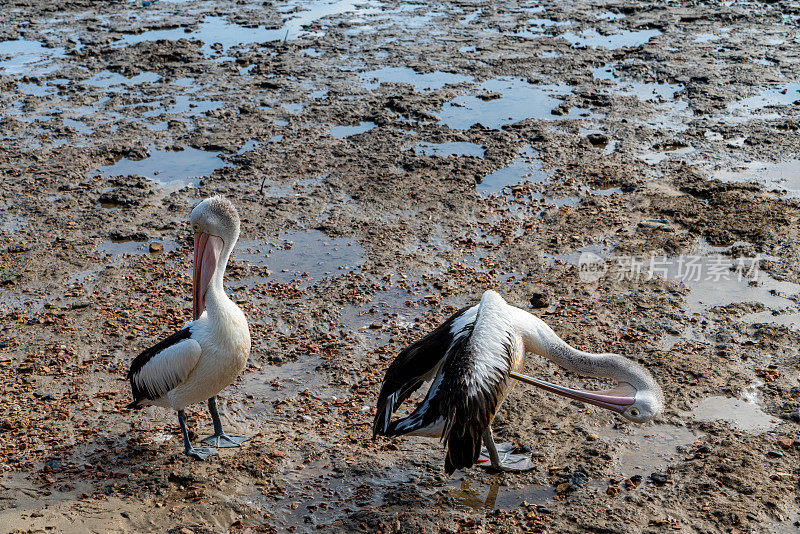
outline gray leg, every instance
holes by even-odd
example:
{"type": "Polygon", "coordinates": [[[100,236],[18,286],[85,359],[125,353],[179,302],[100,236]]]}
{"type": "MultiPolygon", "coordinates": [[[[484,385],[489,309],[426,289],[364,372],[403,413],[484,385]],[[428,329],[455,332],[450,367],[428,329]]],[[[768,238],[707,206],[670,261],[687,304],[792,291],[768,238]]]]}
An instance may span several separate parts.
{"type": "Polygon", "coordinates": [[[206,444],[218,447],[238,447],[249,438],[245,436],[231,435],[224,434],[216,403],[216,396],[208,398],[208,406],[212,418],[214,429],[214,435],[205,438],[201,441],[206,444]]]}
{"type": "Polygon", "coordinates": [[[483,435],[483,440],[489,454],[489,458],[491,462],[491,468],[498,470],[502,470],[502,465],[500,459],[493,437],[493,432],[490,426],[485,431],[483,435]]]}
{"type": "Polygon", "coordinates": [[[514,472],[521,472],[528,471],[536,467],[529,455],[513,454],[511,452],[512,448],[510,444],[502,444],[500,452],[494,441],[492,429],[489,426],[483,434],[483,440],[486,447],[486,454],[482,453],[481,458],[486,457],[480,466],[490,468],[497,471],[514,472]],[[484,465],[488,459],[491,465],[484,465]]]}
{"type": "Polygon", "coordinates": [[[186,416],[184,410],[178,410],[178,418],[184,440],[185,450],[186,454],[200,460],[206,460],[210,455],[216,454],[216,450],[208,447],[193,447],[190,441],[186,424],[186,416]]]}

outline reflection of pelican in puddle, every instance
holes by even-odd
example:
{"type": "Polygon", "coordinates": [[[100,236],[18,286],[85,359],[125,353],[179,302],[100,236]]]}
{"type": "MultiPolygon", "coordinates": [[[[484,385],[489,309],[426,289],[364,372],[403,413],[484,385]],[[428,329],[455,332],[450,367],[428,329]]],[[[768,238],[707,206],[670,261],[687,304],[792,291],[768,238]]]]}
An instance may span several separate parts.
{"type": "Polygon", "coordinates": [[[493,481],[489,486],[488,494],[485,499],[481,499],[479,495],[475,490],[471,489],[471,480],[466,478],[460,482],[460,489],[453,488],[446,494],[456,500],[458,505],[477,510],[487,509],[488,510],[494,510],[497,499],[500,485],[497,481],[493,481]]]}
{"type": "Polygon", "coordinates": [[[534,504],[544,504],[554,499],[556,495],[555,489],[551,487],[533,484],[518,486],[505,486],[502,492],[500,481],[496,476],[484,481],[467,478],[463,479],[459,482],[453,481],[446,491],[445,495],[454,501],[455,506],[477,510],[516,509],[525,503],[534,504]],[[481,487],[489,486],[484,498],[482,496],[485,491],[481,487]],[[476,483],[474,488],[472,483],[476,483]]]}

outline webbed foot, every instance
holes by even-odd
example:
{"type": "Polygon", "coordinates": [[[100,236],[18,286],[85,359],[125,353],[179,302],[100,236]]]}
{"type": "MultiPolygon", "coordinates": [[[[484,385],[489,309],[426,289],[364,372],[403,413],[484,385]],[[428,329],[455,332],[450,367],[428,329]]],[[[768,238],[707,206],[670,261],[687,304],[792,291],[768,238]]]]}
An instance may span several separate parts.
{"type": "Polygon", "coordinates": [[[490,453],[486,448],[482,448],[481,454],[476,465],[485,469],[489,470],[505,472],[525,472],[534,469],[538,465],[531,460],[530,454],[523,454],[513,453],[518,449],[508,442],[495,445],[498,456],[498,462],[492,462],[490,453]]]}
{"type": "Polygon", "coordinates": [[[214,448],[206,447],[191,447],[185,451],[186,454],[196,459],[201,460],[206,460],[210,456],[217,454],[217,452],[214,448]]]}
{"type": "Polygon", "coordinates": [[[247,436],[229,435],[223,433],[212,435],[201,440],[202,443],[215,447],[224,448],[239,447],[242,443],[251,438],[247,436]]]}

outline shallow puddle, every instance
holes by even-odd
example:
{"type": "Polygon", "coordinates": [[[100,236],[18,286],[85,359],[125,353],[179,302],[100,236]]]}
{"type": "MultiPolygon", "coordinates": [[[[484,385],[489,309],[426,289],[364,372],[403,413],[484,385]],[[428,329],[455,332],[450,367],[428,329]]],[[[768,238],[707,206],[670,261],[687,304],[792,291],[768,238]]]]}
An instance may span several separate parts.
{"type": "Polygon", "coordinates": [[[657,150],[646,152],[638,157],[639,159],[651,165],[655,165],[667,159],[678,158],[694,153],[695,149],[691,146],[684,146],[679,148],[670,148],[657,150]]]}
{"type": "Polygon", "coordinates": [[[98,274],[101,270],[101,268],[95,268],[87,270],[79,271],[72,274],[69,279],[68,284],[77,284],[81,286],[85,286],[91,283],[96,279],[98,274]]]}
{"type": "Polygon", "coordinates": [[[292,114],[296,114],[301,112],[305,108],[304,104],[300,103],[284,103],[280,105],[288,112],[292,114]]]}
{"type": "Polygon", "coordinates": [[[526,21],[524,29],[520,29],[510,34],[516,37],[528,38],[535,39],[543,36],[548,28],[559,26],[568,26],[573,23],[569,21],[559,21],[543,18],[533,18],[526,21]]]}
{"type": "MultiPolygon", "coordinates": [[[[693,117],[687,100],[676,99],[676,94],[684,89],[684,85],[664,82],[659,83],[630,80],[618,75],[614,66],[609,64],[604,66],[590,69],[595,79],[606,82],[614,82],[616,87],[609,91],[613,94],[635,96],[639,101],[650,103],[658,108],[658,113],[642,118],[635,119],[640,123],[653,129],[679,132],[687,130],[686,122],[693,117]]],[[[641,158],[651,164],[655,164],[672,155],[684,155],[694,151],[690,147],[686,149],[668,154],[664,151],[654,151],[646,154],[641,158]]]]}
{"type": "Polygon", "coordinates": [[[87,135],[91,134],[94,130],[82,122],[73,119],[63,118],[62,122],[64,126],[72,128],[78,132],[87,135]]]}
{"type": "Polygon", "coordinates": [[[216,154],[192,148],[186,148],[180,151],[162,150],[151,150],[149,156],[141,160],[132,160],[124,157],[112,165],[100,167],[96,170],[104,177],[135,175],[145,177],[161,187],[168,189],[179,189],[190,185],[196,187],[201,178],[210,176],[217,169],[230,165],[222,160],[216,154]]]}
{"type": "Polygon", "coordinates": [[[723,396],[714,396],[702,400],[695,404],[691,413],[692,417],[699,421],[723,421],[740,430],[752,433],[761,433],[774,429],[777,425],[772,416],[764,412],[756,403],[723,396]]]}
{"type": "Polygon", "coordinates": [[[674,100],[676,92],[683,90],[684,86],[680,84],[662,83],[650,83],[633,81],[627,80],[618,76],[614,67],[610,65],[591,69],[594,78],[603,81],[612,81],[617,85],[619,94],[627,94],[635,96],[641,101],[669,101],[674,100]]]}
{"type": "Polygon", "coordinates": [[[320,35],[316,32],[303,31],[303,27],[311,24],[323,18],[356,10],[361,3],[357,0],[320,0],[311,2],[303,2],[295,1],[281,7],[280,11],[287,14],[284,24],[278,28],[269,28],[263,27],[249,28],[230,22],[223,16],[208,16],[193,30],[188,32],[182,27],[165,30],[151,30],[138,34],[125,36],[120,42],[126,45],[162,39],[170,40],[187,39],[195,39],[203,42],[202,51],[209,56],[219,52],[211,46],[218,42],[221,46],[220,53],[241,45],[289,40],[294,40],[303,35],[320,35]]]}
{"type": "Polygon", "coordinates": [[[405,83],[413,85],[416,90],[437,90],[449,85],[472,81],[474,78],[458,74],[438,71],[426,73],[419,73],[409,67],[385,67],[378,69],[360,73],[359,77],[364,88],[368,90],[374,90],[384,83],[405,83]]]}
{"type": "Polygon", "coordinates": [[[526,147],[520,154],[510,165],[489,174],[476,186],[476,191],[484,197],[501,194],[506,187],[515,185],[521,182],[527,182],[540,183],[545,181],[549,176],[542,168],[537,152],[530,147],[526,147]]]}
{"type": "Polygon", "coordinates": [[[285,283],[295,280],[313,282],[351,272],[360,267],[364,260],[364,250],[353,238],[332,238],[317,230],[300,231],[281,233],[277,243],[263,243],[255,241],[241,241],[234,254],[235,259],[259,266],[265,266],[271,271],[267,281],[285,283]]]}
{"type": "Polygon", "coordinates": [[[727,109],[730,111],[756,111],[771,106],[784,106],[793,105],[796,101],[800,100],[800,83],[795,82],[763,91],[757,95],[734,102],[728,105],[727,109]]]}
{"type": "Polygon", "coordinates": [[[761,312],[744,315],[740,320],[750,324],[756,324],[767,323],[785,326],[793,330],[800,330],[800,312],[795,311],[787,312],[774,312],[771,310],[766,310],[761,312]]]}
{"type": "Polygon", "coordinates": [[[601,12],[595,13],[596,18],[600,20],[610,21],[617,20],[624,18],[626,15],[622,13],[616,13],[608,11],[604,11],[606,12],[601,12]]]}
{"type": "Polygon", "coordinates": [[[384,321],[402,328],[409,328],[414,326],[414,319],[424,314],[424,308],[415,307],[408,301],[413,301],[419,297],[414,297],[406,290],[399,288],[392,288],[385,290],[379,291],[374,294],[370,302],[360,305],[346,305],[341,307],[340,311],[339,322],[346,331],[357,332],[373,324],[384,321]]]}
{"type": "Polygon", "coordinates": [[[348,126],[335,126],[330,128],[330,135],[338,139],[342,139],[369,131],[376,127],[376,123],[369,121],[361,121],[358,125],[348,126]]]}
{"type": "Polygon", "coordinates": [[[446,157],[451,155],[458,156],[466,156],[483,157],[485,152],[483,148],[475,143],[467,142],[454,142],[436,143],[420,142],[410,148],[424,155],[446,157]]]}
{"type": "Polygon", "coordinates": [[[242,154],[246,152],[250,151],[262,145],[261,143],[255,140],[247,140],[242,146],[238,151],[237,149],[237,154],[242,154]]]}
{"type": "Polygon", "coordinates": [[[83,81],[83,83],[94,86],[101,87],[109,87],[122,85],[127,86],[148,83],[153,83],[161,79],[160,75],[154,72],[144,72],[132,77],[126,77],[120,74],[105,70],[83,81]]]}
{"type": "Polygon", "coordinates": [[[800,530],[800,514],[795,514],[790,518],[778,523],[771,520],[767,525],[770,531],[774,534],[797,534],[800,530]]]}
{"type": "Polygon", "coordinates": [[[658,345],[665,350],[670,350],[680,343],[704,343],[709,344],[708,338],[699,325],[690,327],[677,334],[672,334],[670,333],[664,334],[658,342],[658,345]]]}
{"type": "Polygon", "coordinates": [[[468,25],[474,23],[481,15],[483,11],[482,8],[480,8],[468,14],[462,19],[460,21],[461,24],[468,25]]]}
{"type": "Polygon", "coordinates": [[[28,219],[22,216],[14,215],[9,215],[5,222],[0,227],[0,231],[11,233],[18,231],[23,227],[28,224],[28,219]]]}
{"type": "Polygon", "coordinates": [[[574,47],[580,47],[603,48],[610,50],[615,50],[619,48],[626,47],[640,46],[650,41],[652,38],[661,34],[660,30],[641,30],[637,31],[623,30],[618,33],[610,35],[602,35],[593,29],[589,29],[577,34],[572,32],[564,33],[558,37],[567,40],[574,47]]]}
{"type": "Polygon", "coordinates": [[[565,84],[557,85],[533,85],[523,79],[510,77],[500,77],[483,82],[478,88],[487,96],[462,95],[445,104],[438,114],[441,123],[453,129],[468,129],[474,124],[478,123],[490,129],[499,129],[503,126],[531,118],[555,120],[582,118],[589,118],[593,116],[589,111],[572,109],[561,115],[551,114],[561,103],[557,96],[571,94],[571,88],[565,84]]]}
{"type": "Polygon", "coordinates": [[[224,103],[220,101],[210,100],[195,100],[189,95],[176,95],[173,102],[170,101],[153,103],[157,106],[147,111],[140,114],[145,117],[154,117],[166,114],[182,114],[190,117],[202,115],[210,111],[222,108],[224,103]]]}
{"type": "Polygon", "coordinates": [[[569,207],[574,207],[578,205],[581,201],[581,197],[577,196],[572,196],[568,197],[542,197],[545,203],[554,205],[558,207],[566,206],[569,207]]]}
{"type": "Polygon", "coordinates": [[[55,90],[47,85],[40,85],[33,83],[19,83],[17,87],[24,94],[33,96],[42,97],[52,93],[55,90]]]}
{"type": "Polygon", "coordinates": [[[748,163],[742,168],[721,170],[713,173],[713,177],[725,182],[755,182],[763,185],[768,189],[786,189],[791,197],[800,196],[800,159],[790,159],[781,162],[753,161],[748,163]]]}
{"type": "Polygon", "coordinates": [[[612,276],[645,279],[654,275],[681,282],[691,290],[686,297],[689,314],[698,313],[712,307],[745,302],[759,302],[770,308],[784,308],[795,303],[786,296],[800,294],[800,285],[775,279],[759,269],[754,258],[734,258],[723,256],[686,255],[674,257],[627,257],[613,258],[611,264],[612,276]],[[740,269],[731,271],[731,267],[740,269]]]}
{"type": "Polygon", "coordinates": [[[36,41],[19,39],[0,42],[0,73],[11,75],[23,74],[28,75],[41,75],[55,71],[57,67],[49,64],[52,60],[66,56],[62,47],[49,48],[36,41]]]}
{"type": "Polygon", "coordinates": [[[602,196],[611,196],[617,194],[623,194],[622,188],[616,187],[612,188],[604,189],[599,189],[590,191],[591,195],[602,196]]]}
{"type": "Polygon", "coordinates": [[[653,472],[665,470],[669,464],[679,461],[681,456],[676,448],[692,444],[697,438],[691,431],[683,427],[665,424],[645,425],[621,424],[610,427],[606,427],[598,430],[597,434],[602,438],[613,441],[619,445],[614,459],[615,465],[615,473],[621,473],[628,477],[638,474],[645,477],[653,472]]]}
{"type": "Polygon", "coordinates": [[[700,43],[704,43],[716,41],[722,39],[722,36],[718,35],[714,33],[701,33],[703,34],[696,35],[693,42],[700,43]]]}
{"type": "Polygon", "coordinates": [[[459,481],[453,481],[448,484],[448,488],[443,495],[450,500],[455,507],[475,511],[502,509],[510,510],[518,508],[525,502],[532,504],[544,504],[548,502],[553,502],[556,495],[554,488],[546,486],[532,485],[525,485],[520,487],[502,486],[494,478],[490,478],[489,484],[485,481],[471,479],[466,477],[459,481]]]}
{"type": "Polygon", "coordinates": [[[353,474],[349,472],[334,471],[330,462],[322,460],[303,464],[282,466],[281,481],[289,491],[289,498],[280,498],[276,501],[270,498],[266,502],[260,494],[253,495],[253,501],[263,504],[264,511],[269,511],[269,524],[278,527],[279,532],[312,532],[329,530],[335,520],[351,514],[360,509],[373,509],[384,505],[387,500],[396,501],[403,490],[409,487],[413,471],[394,468],[373,472],[353,474]]]}

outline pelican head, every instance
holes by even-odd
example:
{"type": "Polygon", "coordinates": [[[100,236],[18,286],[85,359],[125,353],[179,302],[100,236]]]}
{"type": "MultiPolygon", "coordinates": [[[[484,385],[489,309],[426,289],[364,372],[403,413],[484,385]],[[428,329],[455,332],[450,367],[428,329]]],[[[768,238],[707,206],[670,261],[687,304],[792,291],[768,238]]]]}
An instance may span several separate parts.
{"type": "Polygon", "coordinates": [[[608,366],[624,371],[625,378],[619,381],[616,387],[608,390],[592,391],[571,388],[523,375],[515,374],[514,378],[520,379],[547,391],[606,409],[617,413],[628,420],[639,423],[647,422],[659,415],[663,409],[663,394],[661,388],[646,369],[634,362],[616,354],[601,354],[598,360],[606,362],[608,366]]]}
{"type": "Polygon", "coordinates": [[[213,277],[219,271],[220,281],[224,265],[227,261],[227,253],[222,259],[224,264],[220,265],[220,260],[224,249],[228,254],[238,238],[240,230],[240,221],[238,213],[233,204],[222,196],[213,196],[202,201],[193,209],[190,215],[190,220],[194,234],[193,302],[193,311],[194,319],[199,318],[205,309],[205,296],[213,277]]]}
{"type": "Polygon", "coordinates": [[[654,387],[648,387],[647,389],[637,390],[634,396],[634,402],[620,413],[624,418],[634,422],[641,423],[649,421],[653,419],[663,411],[663,394],[659,386],[654,382],[654,387]]]}

